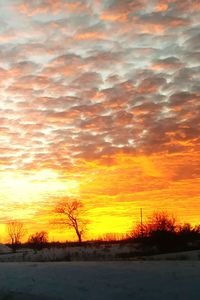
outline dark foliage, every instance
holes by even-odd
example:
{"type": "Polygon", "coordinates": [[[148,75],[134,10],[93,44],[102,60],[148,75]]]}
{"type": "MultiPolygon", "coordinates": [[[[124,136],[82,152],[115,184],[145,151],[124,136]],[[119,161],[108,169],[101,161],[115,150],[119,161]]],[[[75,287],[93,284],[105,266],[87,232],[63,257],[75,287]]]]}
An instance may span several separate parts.
{"type": "Polygon", "coordinates": [[[171,216],[166,212],[155,212],[149,219],[146,224],[138,224],[134,230],[132,231],[131,236],[134,240],[138,240],[142,245],[145,253],[145,249],[156,249],[157,252],[162,253],[164,252],[179,251],[196,248],[200,247],[200,225],[193,227],[189,224],[182,225],[178,224],[175,218],[171,216]]]}
{"type": "Polygon", "coordinates": [[[43,248],[48,242],[48,233],[45,231],[40,231],[42,232],[37,232],[29,237],[28,242],[29,246],[36,250],[39,250],[43,248]]]}

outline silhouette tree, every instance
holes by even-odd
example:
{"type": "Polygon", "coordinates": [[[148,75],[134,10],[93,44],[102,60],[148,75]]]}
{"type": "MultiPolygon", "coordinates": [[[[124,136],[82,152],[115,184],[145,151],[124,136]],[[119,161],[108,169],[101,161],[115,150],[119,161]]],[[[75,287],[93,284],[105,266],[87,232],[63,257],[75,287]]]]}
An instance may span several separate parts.
{"type": "Polygon", "coordinates": [[[131,235],[133,237],[138,237],[136,238],[143,237],[148,237],[154,235],[155,233],[162,232],[173,232],[175,231],[177,226],[176,223],[176,219],[172,216],[169,215],[168,212],[164,211],[156,211],[149,217],[147,222],[142,224],[138,223],[134,229],[132,230],[131,235]]]}
{"type": "Polygon", "coordinates": [[[48,233],[45,231],[40,231],[42,232],[37,232],[34,234],[30,235],[28,239],[28,243],[36,250],[37,250],[41,249],[44,245],[48,243],[48,233]]]}
{"type": "Polygon", "coordinates": [[[171,216],[168,212],[164,211],[156,211],[148,218],[147,222],[143,223],[142,226],[142,232],[143,234],[141,236],[141,224],[137,224],[137,225],[133,230],[130,235],[134,238],[138,238],[146,245],[148,250],[148,246],[156,246],[156,248],[160,251],[170,250],[174,248],[174,249],[178,249],[177,229],[178,229],[177,223],[175,217],[171,216]]]}
{"type": "Polygon", "coordinates": [[[169,215],[168,212],[164,211],[155,211],[149,219],[148,223],[147,224],[147,228],[146,230],[148,234],[152,234],[154,232],[173,232],[175,231],[177,226],[175,217],[169,215]]]}
{"type": "Polygon", "coordinates": [[[83,205],[81,201],[75,200],[66,199],[61,201],[56,204],[55,211],[60,217],[59,222],[63,224],[65,224],[70,228],[74,229],[78,239],[78,242],[81,244],[83,235],[85,232],[88,221],[83,217],[84,212],[83,207],[83,205]]]}
{"type": "Polygon", "coordinates": [[[11,244],[14,250],[16,250],[17,244],[18,246],[21,242],[21,238],[22,239],[25,233],[25,231],[23,223],[19,221],[13,220],[15,221],[9,221],[7,224],[7,229],[8,235],[10,239],[11,244]]]}
{"type": "Polygon", "coordinates": [[[149,218],[146,222],[142,224],[142,229],[143,235],[141,235],[141,224],[138,223],[129,234],[130,237],[139,241],[144,249],[151,252],[151,248],[157,251],[165,252],[166,251],[180,251],[194,247],[199,247],[200,235],[200,225],[193,226],[188,223],[182,225],[177,222],[176,218],[165,211],[155,211],[149,218]]]}
{"type": "Polygon", "coordinates": [[[197,240],[198,241],[199,241],[200,235],[200,225],[192,226],[191,224],[187,223],[186,223],[182,225],[179,225],[178,232],[180,238],[182,242],[185,242],[185,244],[193,242],[197,240]]]}

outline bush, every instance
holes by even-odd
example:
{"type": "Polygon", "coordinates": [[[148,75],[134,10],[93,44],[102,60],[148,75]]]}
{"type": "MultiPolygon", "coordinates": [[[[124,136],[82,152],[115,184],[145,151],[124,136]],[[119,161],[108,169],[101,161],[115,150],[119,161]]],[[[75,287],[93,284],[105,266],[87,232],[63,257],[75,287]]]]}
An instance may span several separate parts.
{"type": "Polygon", "coordinates": [[[46,245],[48,242],[48,233],[45,231],[40,231],[42,232],[37,232],[29,237],[28,242],[33,249],[38,250],[42,249],[44,245],[46,245]]]}

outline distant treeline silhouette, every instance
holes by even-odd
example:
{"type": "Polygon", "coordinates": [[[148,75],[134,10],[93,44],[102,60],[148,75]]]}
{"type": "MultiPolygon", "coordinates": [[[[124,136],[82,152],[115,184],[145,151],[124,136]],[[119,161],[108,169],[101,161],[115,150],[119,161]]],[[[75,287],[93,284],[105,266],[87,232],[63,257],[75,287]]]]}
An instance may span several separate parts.
{"type": "Polygon", "coordinates": [[[193,226],[189,223],[179,224],[174,216],[170,216],[165,210],[160,212],[154,212],[145,224],[139,223],[129,234],[130,238],[140,242],[149,249],[150,247],[155,248],[160,252],[167,251],[175,250],[179,251],[191,247],[195,248],[200,246],[200,225],[193,226]]]}
{"type": "MultiPolygon", "coordinates": [[[[170,215],[167,211],[158,211],[153,213],[145,223],[141,222],[125,235],[114,234],[109,232],[102,237],[96,240],[82,242],[82,240],[88,221],[84,217],[84,212],[82,203],[79,201],[69,201],[68,198],[57,203],[54,210],[55,215],[58,217],[55,223],[56,226],[64,225],[70,229],[73,229],[78,239],[78,244],[95,243],[113,242],[117,243],[130,242],[139,243],[141,252],[143,253],[147,252],[158,253],[156,252],[176,251],[188,249],[199,248],[200,246],[200,225],[193,226],[188,223],[182,224],[178,223],[175,217],[170,215]]],[[[21,241],[25,234],[23,223],[19,221],[11,221],[7,223],[8,236],[10,240],[9,244],[15,252],[18,247],[21,247],[21,241]]],[[[36,251],[54,244],[56,243],[49,243],[48,232],[44,231],[41,231],[30,234],[24,246],[32,248],[36,251]]],[[[64,244],[59,242],[55,244],[62,246],[64,244]]],[[[73,245],[75,242],[67,243],[73,245]]]]}

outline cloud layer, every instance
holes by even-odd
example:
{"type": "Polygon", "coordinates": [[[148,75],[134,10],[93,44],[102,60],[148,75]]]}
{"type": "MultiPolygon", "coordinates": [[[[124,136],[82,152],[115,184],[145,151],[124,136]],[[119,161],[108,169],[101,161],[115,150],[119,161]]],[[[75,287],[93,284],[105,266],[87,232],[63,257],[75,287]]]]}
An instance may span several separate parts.
{"type": "MultiPolygon", "coordinates": [[[[68,176],[85,178],[91,171],[93,163],[95,175],[90,178],[95,186],[96,175],[103,177],[106,171],[115,167],[118,180],[122,168],[124,173],[122,186],[118,194],[128,194],[146,190],[144,181],[149,177],[149,188],[157,187],[157,181],[159,177],[159,188],[166,187],[168,182],[176,182],[183,179],[194,180],[200,177],[199,159],[200,141],[200,90],[199,86],[200,62],[200,5],[198,0],[150,0],[128,0],[80,1],[60,0],[18,1],[7,0],[1,1],[0,28],[0,89],[1,93],[0,108],[0,129],[1,137],[0,168],[1,172],[19,170],[24,173],[46,169],[54,170],[64,177],[68,176]],[[121,166],[118,157],[129,157],[134,173],[121,166]],[[130,176],[134,176],[134,181],[130,181],[130,176]],[[145,156],[146,165],[142,160],[145,156]]],[[[109,196],[116,187],[111,185],[107,188],[104,181],[101,193],[109,196]]]]}

